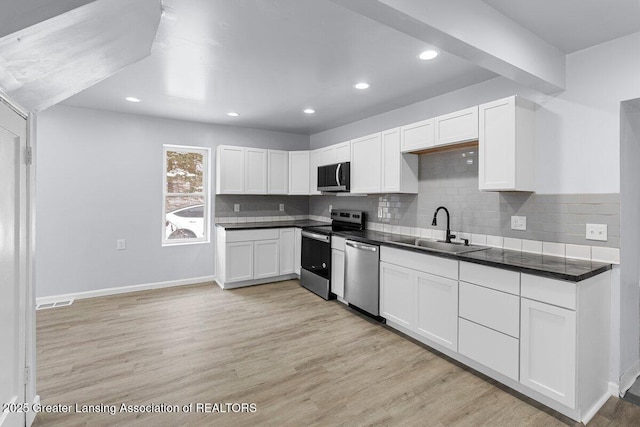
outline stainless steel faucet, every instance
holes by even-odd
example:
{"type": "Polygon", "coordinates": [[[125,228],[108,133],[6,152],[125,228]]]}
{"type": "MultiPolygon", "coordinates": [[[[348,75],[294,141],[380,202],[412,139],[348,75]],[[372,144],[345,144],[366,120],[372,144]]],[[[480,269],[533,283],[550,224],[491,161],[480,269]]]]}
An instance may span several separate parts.
{"type": "Polygon", "coordinates": [[[445,237],[445,242],[447,243],[451,243],[451,239],[456,237],[457,236],[451,234],[450,227],[450,216],[449,212],[447,208],[443,206],[439,206],[436,210],[433,217],[432,226],[437,226],[437,215],[440,210],[444,210],[447,216],[447,221],[445,237]]]}

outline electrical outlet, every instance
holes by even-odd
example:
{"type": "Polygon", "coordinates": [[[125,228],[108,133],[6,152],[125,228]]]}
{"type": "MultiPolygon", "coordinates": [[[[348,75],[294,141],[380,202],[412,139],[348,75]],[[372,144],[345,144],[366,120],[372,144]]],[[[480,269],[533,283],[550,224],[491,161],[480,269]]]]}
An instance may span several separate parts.
{"type": "Polygon", "coordinates": [[[234,204],[234,212],[240,212],[240,205],[238,204],[234,204]]]}
{"type": "Polygon", "coordinates": [[[116,249],[119,250],[125,250],[126,248],[126,240],[124,239],[118,239],[116,242],[116,249]]]}
{"type": "Polygon", "coordinates": [[[333,209],[331,203],[329,206],[329,213],[331,213],[332,209],[333,209]]]}
{"type": "Polygon", "coordinates": [[[526,216],[511,216],[511,229],[513,230],[526,231],[526,216]]]}
{"type": "Polygon", "coordinates": [[[589,240],[603,241],[607,241],[608,237],[607,226],[606,224],[586,224],[586,239],[589,240]]]}
{"type": "Polygon", "coordinates": [[[383,216],[383,211],[382,207],[378,207],[378,211],[377,215],[380,220],[383,216]]]}
{"type": "Polygon", "coordinates": [[[279,211],[284,211],[284,204],[279,204],[279,211]]]}

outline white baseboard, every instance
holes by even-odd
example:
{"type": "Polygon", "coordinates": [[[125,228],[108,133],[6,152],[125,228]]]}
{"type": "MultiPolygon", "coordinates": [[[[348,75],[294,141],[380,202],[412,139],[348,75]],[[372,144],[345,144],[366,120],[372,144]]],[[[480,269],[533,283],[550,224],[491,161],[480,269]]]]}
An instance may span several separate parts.
{"type": "MultiPolygon", "coordinates": [[[[608,389],[608,392],[604,394],[595,404],[582,415],[582,420],[581,420],[584,425],[587,425],[589,422],[597,413],[608,400],[612,395],[608,389]]],[[[611,386],[611,383],[608,385],[611,386]]]]}
{"type": "Polygon", "coordinates": [[[624,372],[620,379],[620,396],[624,396],[627,390],[633,385],[636,380],[640,375],[640,360],[637,360],[631,367],[624,372]]]}
{"type": "Polygon", "coordinates": [[[619,397],[620,395],[620,389],[619,384],[613,383],[614,382],[609,382],[608,385],[608,389],[611,396],[619,397]]]}
{"type": "MultiPolygon", "coordinates": [[[[30,427],[33,423],[37,414],[35,411],[32,410],[26,413],[26,427],[30,427]]],[[[40,403],[40,396],[36,395],[33,400],[32,405],[31,403],[31,408],[34,408],[37,404],[39,407],[40,403]]]]}
{"type": "Polygon", "coordinates": [[[48,304],[62,301],[83,299],[90,298],[134,292],[171,287],[195,284],[214,281],[214,276],[204,276],[193,278],[176,280],[152,283],[102,289],[90,291],[57,295],[36,298],[36,304],[48,304]]]}

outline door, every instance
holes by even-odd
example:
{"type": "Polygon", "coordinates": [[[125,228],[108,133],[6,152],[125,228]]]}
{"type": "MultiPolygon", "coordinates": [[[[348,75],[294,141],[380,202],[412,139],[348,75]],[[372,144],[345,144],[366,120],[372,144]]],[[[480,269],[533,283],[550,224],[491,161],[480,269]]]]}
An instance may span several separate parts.
{"type": "Polygon", "coordinates": [[[395,265],[382,262],[380,264],[380,308],[381,316],[390,321],[411,330],[414,325],[414,312],[416,287],[415,284],[415,274],[409,269],[395,265]]]}
{"type": "Polygon", "coordinates": [[[244,177],[245,155],[245,149],[241,147],[225,146],[220,146],[217,151],[216,168],[217,179],[216,182],[216,194],[244,194],[244,177]]]}
{"type": "Polygon", "coordinates": [[[295,151],[293,152],[289,152],[289,194],[291,195],[295,194],[308,195],[310,191],[310,151],[295,151]]]}
{"type": "Polygon", "coordinates": [[[515,96],[485,104],[479,105],[479,190],[502,190],[515,189],[516,181],[516,155],[515,151],[516,137],[516,115],[515,96]]]}
{"type": "Polygon", "coordinates": [[[521,383],[571,408],[576,408],[576,313],[570,310],[531,300],[521,298],[520,375],[521,383]]]}
{"type": "Polygon", "coordinates": [[[458,281],[421,272],[417,272],[417,309],[416,332],[424,337],[434,341],[452,350],[457,351],[458,337],[458,281]]]}
{"type": "Polygon", "coordinates": [[[353,140],[351,146],[351,193],[379,193],[381,189],[381,175],[382,171],[381,160],[381,133],[371,135],[353,140]]]}
{"type": "Polygon", "coordinates": [[[279,274],[282,275],[291,274],[295,272],[295,228],[289,228],[287,229],[281,229],[279,235],[280,239],[279,244],[280,255],[279,258],[279,274]]]}
{"type": "Polygon", "coordinates": [[[383,192],[400,192],[401,174],[401,169],[400,134],[399,128],[395,128],[384,132],[382,132],[382,183],[381,182],[383,192]]]}
{"type": "MultiPolygon", "coordinates": [[[[25,335],[27,279],[27,201],[26,131],[27,121],[0,101],[0,278],[0,403],[25,403],[25,335]]],[[[25,426],[25,414],[14,410],[13,412],[0,412],[0,427],[25,426]]]]}
{"type": "Polygon", "coordinates": [[[254,279],[258,279],[279,276],[279,241],[275,239],[272,240],[263,240],[254,242],[254,279]]]}
{"type": "Polygon", "coordinates": [[[347,240],[345,243],[345,260],[344,299],[351,304],[377,317],[380,309],[379,297],[379,246],[373,245],[347,240]]]}
{"type": "Polygon", "coordinates": [[[253,242],[248,242],[232,242],[226,244],[226,272],[225,283],[229,283],[254,279],[253,278],[253,242]]]}
{"type": "Polygon", "coordinates": [[[289,174],[289,153],[286,151],[272,150],[268,150],[268,194],[288,194],[289,174]]]}
{"type": "Polygon", "coordinates": [[[263,149],[250,148],[246,148],[245,161],[245,194],[266,194],[267,190],[267,150],[263,149]]]}
{"type": "Polygon", "coordinates": [[[332,249],[331,268],[331,291],[337,296],[344,298],[344,264],[345,256],[344,252],[336,249],[332,249]]]}
{"type": "Polygon", "coordinates": [[[302,231],[301,267],[306,270],[320,276],[326,280],[330,280],[331,260],[331,249],[330,236],[328,236],[308,231],[302,231]]]}

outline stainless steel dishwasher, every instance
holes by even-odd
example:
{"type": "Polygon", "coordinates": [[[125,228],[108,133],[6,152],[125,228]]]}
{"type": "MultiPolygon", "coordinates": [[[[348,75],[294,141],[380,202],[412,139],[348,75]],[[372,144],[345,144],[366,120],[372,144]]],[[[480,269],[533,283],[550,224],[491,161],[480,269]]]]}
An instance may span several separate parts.
{"type": "Polygon", "coordinates": [[[344,296],[345,300],[350,304],[374,316],[379,316],[379,246],[359,242],[350,240],[346,240],[345,245],[345,273],[344,296]]]}

